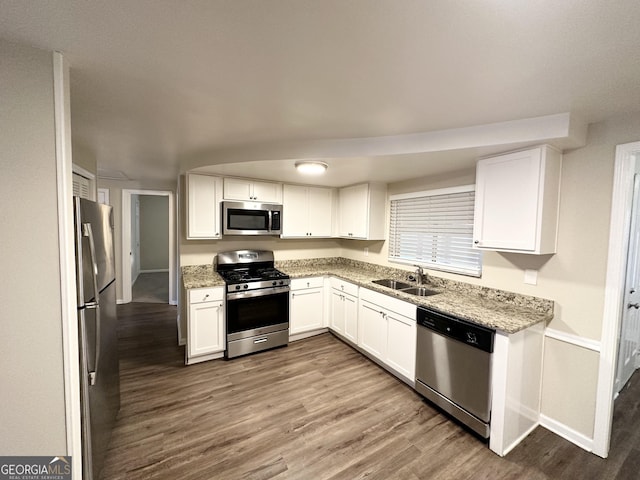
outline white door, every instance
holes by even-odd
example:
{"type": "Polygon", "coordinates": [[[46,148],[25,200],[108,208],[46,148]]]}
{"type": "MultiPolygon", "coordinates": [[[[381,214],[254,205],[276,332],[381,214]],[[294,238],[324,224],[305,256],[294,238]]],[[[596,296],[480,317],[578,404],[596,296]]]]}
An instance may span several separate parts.
{"type": "Polygon", "coordinates": [[[333,220],[332,213],[332,191],[324,188],[318,188],[308,187],[308,212],[309,232],[311,236],[320,237],[330,237],[332,233],[332,224],[333,220]]]}
{"type": "Polygon", "coordinates": [[[415,380],[415,371],[416,349],[410,347],[416,345],[416,336],[417,332],[415,319],[408,318],[390,311],[387,317],[388,323],[388,334],[386,363],[410,380],[415,380]]]}
{"type": "Polygon", "coordinates": [[[336,289],[331,289],[331,311],[330,328],[340,334],[344,334],[345,326],[345,316],[343,300],[344,300],[344,295],[340,291],[336,289]]]}
{"type": "Polygon", "coordinates": [[[640,175],[636,174],[634,178],[634,188],[629,245],[625,291],[622,322],[619,343],[619,353],[616,377],[615,394],[617,395],[631,377],[638,366],[638,353],[640,341],[640,209],[640,175]]]}
{"type": "Polygon", "coordinates": [[[358,326],[358,319],[357,298],[350,295],[344,294],[342,298],[344,323],[344,336],[348,339],[357,344],[358,332],[357,328],[358,326]]]}
{"type": "Polygon", "coordinates": [[[188,342],[188,351],[189,357],[219,352],[225,349],[224,323],[223,306],[223,302],[206,302],[204,303],[191,304],[189,307],[188,342]]]}
{"type": "Polygon", "coordinates": [[[386,313],[381,309],[373,304],[361,300],[358,315],[358,320],[359,324],[358,333],[360,339],[359,346],[379,359],[385,362],[387,351],[387,340],[388,336],[387,329],[387,320],[386,313]]]}
{"type": "Polygon", "coordinates": [[[318,329],[323,327],[323,288],[309,288],[311,289],[299,290],[291,293],[290,298],[291,319],[290,330],[290,334],[295,334],[318,329]]]}
{"type": "Polygon", "coordinates": [[[282,228],[282,237],[303,237],[308,236],[309,232],[308,225],[310,219],[307,206],[307,187],[289,185],[285,185],[283,203],[284,206],[282,228]]]}

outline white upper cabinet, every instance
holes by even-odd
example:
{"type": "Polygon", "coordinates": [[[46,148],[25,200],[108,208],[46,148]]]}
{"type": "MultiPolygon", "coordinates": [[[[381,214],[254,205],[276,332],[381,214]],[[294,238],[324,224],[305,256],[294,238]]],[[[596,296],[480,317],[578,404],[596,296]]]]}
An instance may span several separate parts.
{"type": "Polygon", "coordinates": [[[233,178],[224,178],[224,200],[251,201],[257,201],[265,203],[282,203],[282,184],[278,183],[257,181],[253,180],[233,178]]]}
{"type": "Polygon", "coordinates": [[[338,232],[340,237],[347,238],[370,240],[384,240],[386,185],[378,183],[370,183],[341,188],[339,192],[339,225],[338,232]]]}
{"type": "Polygon", "coordinates": [[[220,203],[222,199],[222,178],[208,175],[192,174],[187,174],[186,178],[187,200],[187,239],[216,239],[221,238],[220,218],[221,214],[220,209],[220,203]]]}
{"type": "Polygon", "coordinates": [[[282,238],[288,238],[332,237],[334,191],[328,188],[288,185],[284,185],[283,194],[283,225],[282,238]]]}
{"type": "Polygon", "coordinates": [[[549,254],[556,253],[556,245],[562,153],[547,145],[535,148],[479,160],[477,164],[474,224],[474,247],[481,249],[534,254],[549,254]]]}

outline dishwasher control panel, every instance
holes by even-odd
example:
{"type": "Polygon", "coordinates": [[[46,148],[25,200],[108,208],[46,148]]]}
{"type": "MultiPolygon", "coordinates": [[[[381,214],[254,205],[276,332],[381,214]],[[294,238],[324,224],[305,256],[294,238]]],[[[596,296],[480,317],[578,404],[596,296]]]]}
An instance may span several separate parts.
{"type": "Polygon", "coordinates": [[[495,330],[477,325],[444,313],[422,307],[417,307],[417,324],[445,336],[464,343],[487,352],[492,353],[493,349],[495,330]]]}

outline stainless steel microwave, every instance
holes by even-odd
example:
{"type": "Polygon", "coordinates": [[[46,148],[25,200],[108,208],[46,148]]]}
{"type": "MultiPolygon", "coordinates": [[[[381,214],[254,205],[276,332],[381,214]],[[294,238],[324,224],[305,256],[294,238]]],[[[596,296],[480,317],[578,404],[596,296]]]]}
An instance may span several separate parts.
{"type": "Polygon", "coordinates": [[[223,201],[222,207],[223,235],[280,235],[282,227],[282,205],[278,204],[267,204],[255,202],[239,202],[223,201]]]}

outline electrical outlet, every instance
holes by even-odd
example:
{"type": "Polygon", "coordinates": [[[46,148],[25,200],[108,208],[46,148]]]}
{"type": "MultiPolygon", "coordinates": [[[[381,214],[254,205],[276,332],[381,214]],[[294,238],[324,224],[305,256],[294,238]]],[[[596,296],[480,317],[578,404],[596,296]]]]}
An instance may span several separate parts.
{"type": "Polygon", "coordinates": [[[368,247],[364,247],[364,256],[367,257],[369,252],[369,251],[368,247]]]}

